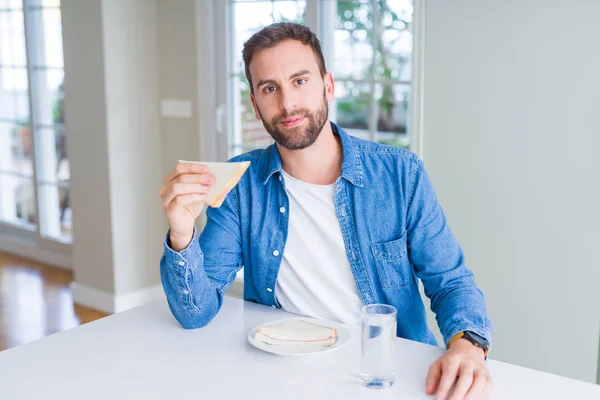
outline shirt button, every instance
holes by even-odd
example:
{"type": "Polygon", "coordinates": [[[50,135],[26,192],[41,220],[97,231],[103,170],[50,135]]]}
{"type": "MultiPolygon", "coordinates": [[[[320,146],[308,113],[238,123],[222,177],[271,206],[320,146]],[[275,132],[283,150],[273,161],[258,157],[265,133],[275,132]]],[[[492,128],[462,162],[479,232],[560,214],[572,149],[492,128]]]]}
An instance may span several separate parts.
{"type": "Polygon", "coordinates": [[[278,308],[274,305],[270,306],[273,308],[278,308]]]}
{"type": "Polygon", "coordinates": [[[189,294],[189,291],[188,290],[184,290],[181,292],[185,295],[189,294]]]}
{"type": "Polygon", "coordinates": [[[281,207],[280,210],[281,213],[285,213],[285,209],[286,211],[285,207],[281,207]]]}
{"type": "Polygon", "coordinates": [[[181,266],[185,266],[185,262],[184,261],[180,261],[177,263],[181,266]]]}
{"type": "Polygon", "coordinates": [[[279,180],[280,182],[283,181],[283,178],[280,174],[279,176],[279,180]]]}
{"type": "Polygon", "coordinates": [[[273,251],[273,255],[276,256],[280,255],[279,254],[279,252],[280,251],[277,250],[273,251]]]}
{"type": "Polygon", "coordinates": [[[270,288],[265,289],[269,292],[272,292],[272,289],[270,288]]]}

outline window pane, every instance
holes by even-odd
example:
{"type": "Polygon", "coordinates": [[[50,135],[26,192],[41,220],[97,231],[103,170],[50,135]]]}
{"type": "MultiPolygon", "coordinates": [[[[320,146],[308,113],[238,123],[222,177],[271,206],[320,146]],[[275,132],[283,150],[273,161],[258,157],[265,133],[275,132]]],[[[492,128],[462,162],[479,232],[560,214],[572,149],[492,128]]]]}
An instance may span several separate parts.
{"type": "Polygon", "coordinates": [[[0,121],[26,124],[29,123],[29,102],[28,91],[27,72],[25,68],[0,68],[0,121]]]}
{"type": "Polygon", "coordinates": [[[8,81],[12,79],[13,73],[13,69],[4,68],[0,68],[0,121],[7,122],[17,122],[19,119],[17,111],[17,101],[14,94],[18,91],[6,89],[3,83],[8,81]]]}
{"type": "Polygon", "coordinates": [[[409,81],[411,77],[411,70],[410,65],[412,50],[412,44],[413,40],[410,28],[412,21],[412,6],[410,1],[384,1],[380,3],[380,8],[377,17],[377,21],[374,21],[378,28],[373,32],[377,32],[375,39],[377,44],[376,59],[375,77],[380,79],[393,80],[409,81]]]}
{"type": "Polygon", "coordinates": [[[35,55],[34,67],[47,67],[62,68],[64,63],[63,58],[62,34],[60,9],[56,8],[50,9],[37,9],[29,11],[31,14],[31,20],[35,27],[39,27],[34,34],[35,38],[32,42],[35,55]]]}
{"type": "MultiPolygon", "coordinates": [[[[21,124],[29,124],[29,94],[27,90],[22,90],[4,91],[0,90],[0,121],[21,124]]],[[[18,74],[9,74],[12,76],[18,76],[18,74]]]]}
{"type": "Polygon", "coordinates": [[[377,129],[376,140],[381,143],[389,144],[406,147],[408,146],[408,135],[410,92],[411,92],[410,85],[402,84],[390,85],[392,84],[377,84],[375,93],[377,102],[377,129]]]}
{"type": "Polygon", "coordinates": [[[22,0],[0,0],[0,10],[11,9],[22,9],[22,0]]]}
{"type": "Polygon", "coordinates": [[[0,122],[0,172],[8,172],[29,178],[33,177],[33,168],[32,147],[31,132],[28,125],[20,125],[0,122]]]}
{"type": "Polygon", "coordinates": [[[28,229],[34,229],[37,222],[37,214],[35,204],[35,198],[33,180],[23,178],[10,174],[0,173],[0,221],[6,222],[18,225],[28,229]]]}
{"type": "Polygon", "coordinates": [[[337,10],[337,21],[334,33],[333,64],[332,70],[335,78],[342,79],[346,79],[350,78],[359,79],[368,79],[371,75],[371,68],[373,56],[373,50],[371,42],[372,30],[372,7],[370,2],[360,2],[338,1],[337,10]]]}
{"type": "Polygon", "coordinates": [[[244,42],[250,38],[252,34],[256,32],[266,25],[273,23],[272,12],[272,6],[271,2],[254,2],[252,3],[235,3],[233,6],[233,14],[234,26],[233,33],[235,37],[234,44],[235,42],[234,53],[232,58],[233,62],[233,67],[234,74],[244,70],[242,55],[243,46],[244,42]]]}
{"type": "Polygon", "coordinates": [[[25,124],[29,124],[29,95],[27,89],[27,70],[24,68],[0,68],[0,120],[6,122],[11,122],[25,124]]]}
{"type": "Polygon", "coordinates": [[[70,204],[70,190],[68,184],[58,186],[50,184],[43,184],[38,187],[41,207],[42,205],[42,217],[40,221],[41,232],[42,236],[68,242],[72,241],[72,216],[70,204]]]}
{"type": "Polygon", "coordinates": [[[335,87],[336,101],[336,122],[351,134],[363,138],[368,138],[368,120],[369,102],[371,91],[371,85],[367,84],[357,84],[353,82],[338,82],[335,87]]]}
{"type": "Polygon", "coordinates": [[[42,4],[44,8],[45,7],[60,7],[60,0],[43,0],[42,4]]]}
{"type": "Polygon", "coordinates": [[[273,8],[272,13],[274,22],[289,22],[304,23],[304,14],[306,7],[306,1],[276,1],[272,3],[273,8]]]}
{"type": "Polygon", "coordinates": [[[250,2],[238,1],[233,4],[233,14],[234,26],[233,33],[235,36],[233,54],[233,67],[234,74],[244,70],[242,57],[241,56],[244,42],[248,40],[252,35],[264,27],[275,22],[288,21],[303,23],[306,6],[306,1],[262,1],[250,2]]]}
{"type": "Polygon", "coordinates": [[[23,11],[0,11],[0,66],[15,66],[24,67],[26,64],[26,57],[23,14],[23,11]]]}
{"type": "Polygon", "coordinates": [[[5,172],[14,171],[18,168],[14,159],[17,152],[19,152],[17,127],[13,124],[0,121],[0,173],[5,172]]]}

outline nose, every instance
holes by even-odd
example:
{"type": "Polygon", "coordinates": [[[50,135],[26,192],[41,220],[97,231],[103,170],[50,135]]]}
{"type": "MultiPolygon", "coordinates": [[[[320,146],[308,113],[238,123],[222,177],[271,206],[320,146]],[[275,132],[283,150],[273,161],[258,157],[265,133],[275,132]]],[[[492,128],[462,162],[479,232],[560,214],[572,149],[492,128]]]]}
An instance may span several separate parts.
{"type": "Polygon", "coordinates": [[[285,88],[280,90],[281,96],[281,107],[283,111],[287,114],[292,113],[296,107],[297,103],[297,96],[295,92],[292,88],[285,88]]]}

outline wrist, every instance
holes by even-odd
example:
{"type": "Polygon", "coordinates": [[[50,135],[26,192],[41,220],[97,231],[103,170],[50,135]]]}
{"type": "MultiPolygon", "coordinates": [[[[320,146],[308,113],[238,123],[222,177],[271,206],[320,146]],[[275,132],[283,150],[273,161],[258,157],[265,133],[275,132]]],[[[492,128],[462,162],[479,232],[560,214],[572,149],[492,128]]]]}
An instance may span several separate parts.
{"type": "Polygon", "coordinates": [[[458,347],[462,349],[469,349],[475,347],[479,349],[482,353],[486,360],[490,347],[489,341],[482,336],[470,331],[464,331],[458,333],[449,340],[447,345],[448,349],[458,347]]]}
{"type": "Polygon", "coordinates": [[[170,230],[169,237],[169,244],[172,250],[179,252],[183,250],[188,247],[191,242],[193,238],[193,229],[192,232],[185,234],[177,234],[170,230]]]}
{"type": "Polygon", "coordinates": [[[475,345],[467,340],[463,338],[459,338],[454,341],[449,345],[448,349],[457,350],[463,352],[472,352],[482,356],[485,358],[485,350],[480,347],[475,345]]]}

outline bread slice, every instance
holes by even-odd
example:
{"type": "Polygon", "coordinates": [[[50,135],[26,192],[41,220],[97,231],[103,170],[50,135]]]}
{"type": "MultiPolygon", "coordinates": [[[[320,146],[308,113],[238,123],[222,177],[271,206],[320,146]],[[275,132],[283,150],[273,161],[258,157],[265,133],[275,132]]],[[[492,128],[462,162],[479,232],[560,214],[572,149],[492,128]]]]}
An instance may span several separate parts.
{"type": "Polygon", "coordinates": [[[285,320],[279,323],[261,327],[254,334],[255,339],[271,345],[280,345],[317,348],[331,346],[337,342],[337,331],[332,328],[326,327],[299,319],[293,320],[285,320]]]}
{"type": "Polygon", "coordinates": [[[216,182],[211,187],[205,198],[206,204],[214,208],[220,207],[229,191],[233,189],[250,165],[250,161],[240,162],[234,162],[230,163],[224,162],[198,162],[179,160],[177,162],[192,163],[199,163],[208,167],[208,172],[216,177],[216,182]]]}

